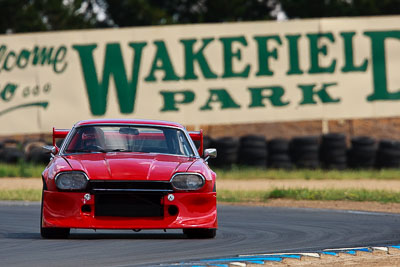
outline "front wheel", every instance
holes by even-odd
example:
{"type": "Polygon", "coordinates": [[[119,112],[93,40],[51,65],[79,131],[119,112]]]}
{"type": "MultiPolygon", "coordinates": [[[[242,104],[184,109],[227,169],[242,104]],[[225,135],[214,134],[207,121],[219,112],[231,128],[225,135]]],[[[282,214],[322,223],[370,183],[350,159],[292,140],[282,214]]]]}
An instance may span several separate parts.
{"type": "Polygon", "coordinates": [[[42,192],[41,208],[40,223],[40,233],[42,237],[42,238],[49,239],[63,239],[68,238],[68,237],[70,233],[70,228],[53,228],[43,227],[43,196],[44,198],[43,189],[42,192]]]}
{"type": "Polygon", "coordinates": [[[202,228],[200,229],[183,229],[183,233],[189,238],[191,239],[194,238],[199,238],[203,239],[210,238],[215,238],[216,234],[216,229],[206,229],[202,228]]]}

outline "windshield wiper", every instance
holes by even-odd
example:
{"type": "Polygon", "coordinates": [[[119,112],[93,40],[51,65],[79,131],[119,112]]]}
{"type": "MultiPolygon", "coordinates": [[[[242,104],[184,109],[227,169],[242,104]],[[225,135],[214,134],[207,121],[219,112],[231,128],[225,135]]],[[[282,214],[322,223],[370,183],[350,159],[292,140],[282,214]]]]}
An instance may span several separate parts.
{"type": "Polygon", "coordinates": [[[65,151],[68,153],[86,153],[97,152],[106,153],[107,151],[103,149],[97,148],[99,149],[81,149],[73,150],[65,151]]]}
{"type": "Polygon", "coordinates": [[[120,149],[115,149],[107,150],[104,152],[132,152],[132,151],[127,149],[123,149],[119,148],[120,149]]]}

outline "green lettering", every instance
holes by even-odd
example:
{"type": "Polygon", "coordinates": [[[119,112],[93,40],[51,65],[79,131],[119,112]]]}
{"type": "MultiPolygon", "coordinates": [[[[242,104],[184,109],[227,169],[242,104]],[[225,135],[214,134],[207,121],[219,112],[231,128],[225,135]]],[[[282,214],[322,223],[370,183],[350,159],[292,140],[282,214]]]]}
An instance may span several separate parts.
{"type": "Polygon", "coordinates": [[[243,70],[238,72],[234,72],[233,67],[233,59],[235,58],[239,60],[241,60],[241,50],[238,48],[235,52],[231,50],[234,48],[232,47],[235,42],[239,43],[245,46],[247,46],[247,42],[245,38],[246,37],[241,36],[239,37],[226,37],[218,39],[222,42],[223,46],[224,56],[224,72],[222,76],[223,78],[240,77],[248,77],[250,69],[250,64],[246,65],[244,69],[243,70]]]}
{"type": "Polygon", "coordinates": [[[23,69],[28,65],[29,61],[29,59],[31,52],[27,50],[23,49],[20,53],[17,60],[17,65],[18,67],[23,69]]]}
{"type": "Polygon", "coordinates": [[[218,102],[222,105],[220,105],[221,109],[236,109],[240,108],[240,104],[239,106],[232,98],[228,92],[224,89],[211,89],[209,90],[210,94],[209,97],[205,105],[200,108],[200,110],[212,110],[212,108],[209,104],[218,102]]]}
{"type": "Polygon", "coordinates": [[[185,74],[183,79],[188,80],[195,80],[199,78],[194,71],[194,64],[196,60],[203,74],[206,79],[214,79],[218,77],[215,73],[212,72],[206,59],[204,55],[204,50],[208,44],[212,42],[215,38],[202,38],[203,44],[200,49],[195,52],[193,51],[193,47],[196,42],[196,39],[192,39],[180,40],[180,42],[184,45],[185,53],[185,74]]]}
{"type": "Polygon", "coordinates": [[[53,65],[53,69],[55,73],[60,73],[64,72],[65,68],[67,67],[67,62],[63,62],[65,58],[67,52],[67,48],[65,46],[61,46],[57,51],[55,57],[53,65]],[[56,66],[59,64],[62,64],[61,67],[56,66]]]}
{"type": "Polygon", "coordinates": [[[180,79],[176,74],[175,72],[171,61],[166,47],[164,42],[162,41],[153,41],[157,48],[157,51],[153,60],[152,68],[151,69],[149,74],[145,79],[145,81],[152,82],[156,81],[156,79],[155,74],[154,76],[155,71],[160,70],[164,71],[164,76],[163,81],[176,81],[180,79]]]}
{"type": "MultiPolygon", "coordinates": [[[[387,86],[387,81],[385,44],[385,39],[391,38],[400,39],[400,31],[368,31],[363,34],[371,39],[372,63],[373,80],[374,88],[374,92],[367,97],[367,101],[384,100],[396,100],[400,99],[400,91],[394,92],[389,92],[387,86]]],[[[386,57],[390,58],[389,56],[386,57]]]]}
{"type": "Polygon", "coordinates": [[[324,67],[320,66],[319,61],[319,55],[321,54],[325,56],[328,54],[328,50],[326,45],[319,45],[319,40],[323,38],[325,38],[334,43],[334,37],[332,33],[318,33],[314,34],[307,34],[308,40],[309,38],[310,48],[310,58],[311,66],[309,72],[309,73],[313,74],[318,73],[333,73],[335,69],[336,63],[336,59],[332,60],[331,64],[328,66],[324,67]]]}
{"type": "Polygon", "coordinates": [[[288,75],[303,74],[303,72],[300,68],[299,63],[299,54],[298,41],[301,36],[302,35],[286,35],[289,44],[288,49],[289,47],[289,62],[290,68],[287,72],[286,74],[288,75]]]}
{"type": "Polygon", "coordinates": [[[366,58],[361,65],[357,66],[354,65],[353,46],[353,37],[355,34],[355,32],[343,32],[339,34],[343,37],[344,44],[345,64],[342,68],[342,72],[353,72],[360,71],[365,72],[367,68],[368,64],[368,60],[366,58]]]}
{"type": "Polygon", "coordinates": [[[268,41],[270,40],[274,40],[280,45],[283,43],[278,35],[273,35],[271,36],[255,36],[254,39],[256,40],[258,48],[258,63],[259,69],[257,73],[256,72],[256,76],[266,76],[264,75],[272,76],[273,74],[269,67],[269,58],[271,57],[275,59],[278,59],[278,53],[276,48],[275,48],[271,50],[268,49],[268,41]]]}
{"type": "Polygon", "coordinates": [[[54,48],[52,47],[49,49],[45,47],[41,49],[38,48],[40,47],[35,46],[33,52],[33,59],[32,64],[35,65],[39,64],[43,65],[46,63],[50,65],[51,64],[53,64],[54,60],[53,58],[52,60],[52,55],[54,48]]]}
{"type": "Polygon", "coordinates": [[[195,95],[193,91],[186,90],[184,91],[171,92],[169,91],[160,91],[160,93],[163,97],[164,101],[164,105],[162,109],[161,110],[162,112],[169,111],[179,111],[179,108],[176,106],[179,104],[186,104],[191,103],[195,100],[195,95]]]}
{"type": "Polygon", "coordinates": [[[3,90],[0,95],[2,99],[6,102],[9,102],[13,97],[18,86],[18,85],[10,83],[8,83],[3,90]]]}
{"type": "Polygon", "coordinates": [[[271,86],[269,87],[261,87],[249,88],[249,90],[251,94],[251,102],[249,106],[249,108],[261,107],[265,107],[265,104],[263,102],[264,99],[269,99],[272,105],[275,106],[285,106],[289,104],[289,102],[285,102],[281,99],[284,94],[284,90],[282,87],[278,86],[271,86]]]}
{"type": "Polygon", "coordinates": [[[6,52],[7,48],[5,45],[1,45],[0,48],[0,62],[1,62],[3,57],[6,52]]]}
{"type": "Polygon", "coordinates": [[[110,43],[106,45],[103,73],[101,81],[98,81],[96,69],[93,58],[93,51],[97,46],[96,44],[82,45],[73,45],[72,47],[78,52],[83,72],[91,110],[92,114],[97,116],[104,115],[106,111],[107,98],[110,76],[113,76],[121,113],[127,114],[132,113],[134,109],[139,72],[141,59],[142,51],[146,43],[129,43],[129,45],[134,51],[134,57],[132,63],[132,69],[131,80],[127,79],[125,68],[120,46],[118,43],[110,43]]]}
{"type": "Polygon", "coordinates": [[[15,52],[11,51],[7,54],[7,55],[4,61],[3,68],[3,69],[7,71],[11,71],[14,67],[16,64],[16,60],[10,65],[8,65],[8,60],[12,57],[16,59],[16,55],[15,52]]]}
{"type": "Polygon", "coordinates": [[[314,91],[316,84],[304,85],[298,85],[298,86],[302,91],[303,95],[303,99],[300,103],[300,105],[313,104],[317,104],[317,102],[314,98],[314,96],[318,96],[322,103],[335,103],[340,102],[340,98],[333,98],[328,94],[327,89],[329,87],[337,85],[337,83],[325,83],[321,85],[323,86],[320,90],[314,91]]]}

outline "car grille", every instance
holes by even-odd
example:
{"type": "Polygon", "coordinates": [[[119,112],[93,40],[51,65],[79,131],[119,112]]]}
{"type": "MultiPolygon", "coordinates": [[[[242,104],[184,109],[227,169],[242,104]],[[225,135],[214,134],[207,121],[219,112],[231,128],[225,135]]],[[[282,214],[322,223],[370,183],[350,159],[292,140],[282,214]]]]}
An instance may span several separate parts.
{"type": "Polygon", "coordinates": [[[173,192],[173,190],[170,182],[158,181],[102,181],[104,180],[96,181],[93,180],[89,181],[88,190],[92,193],[100,193],[100,192],[104,193],[111,192],[109,193],[118,192],[159,192],[166,193],[173,192]]]}
{"type": "Polygon", "coordinates": [[[171,184],[168,182],[154,181],[92,181],[89,181],[88,190],[95,198],[95,216],[106,216],[129,217],[160,217],[164,216],[163,196],[169,192],[173,192],[171,184]]]}
{"type": "Polygon", "coordinates": [[[95,195],[95,216],[107,216],[130,217],[162,217],[164,214],[164,210],[162,202],[162,194],[157,194],[129,193],[131,194],[103,194],[95,195]]]}

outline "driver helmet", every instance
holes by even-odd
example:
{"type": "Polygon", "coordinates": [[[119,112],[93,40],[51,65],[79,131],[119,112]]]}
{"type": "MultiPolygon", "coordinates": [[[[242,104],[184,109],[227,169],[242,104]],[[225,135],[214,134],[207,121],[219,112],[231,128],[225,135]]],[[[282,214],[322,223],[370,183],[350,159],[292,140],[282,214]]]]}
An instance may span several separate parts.
{"type": "Polygon", "coordinates": [[[94,128],[88,128],[87,130],[82,133],[82,142],[84,147],[88,147],[97,145],[97,141],[96,132],[94,128]]]}

